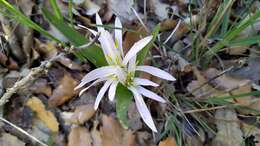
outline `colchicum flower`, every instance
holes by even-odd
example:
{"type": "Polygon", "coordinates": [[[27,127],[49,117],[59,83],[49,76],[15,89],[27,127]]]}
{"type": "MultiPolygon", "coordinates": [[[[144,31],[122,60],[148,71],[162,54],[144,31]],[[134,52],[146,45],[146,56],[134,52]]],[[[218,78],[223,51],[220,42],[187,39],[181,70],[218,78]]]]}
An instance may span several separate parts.
{"type": "MultiPolygon", "coordinates": [[[[176,79],[173,76],[166,72],[160,69],[150,66],[143,65],[137,66],[136,59],[137,53],[141,51],[152,39],[152,36],[148,36],[136,42],[126,54],[125,57],[123,52],[122,43],[122,25],[119,19],[116,17],[115,24],[116,28],[114,34],[114,39],[108,31],[101,27],[97,27],[98,32],[90,29],[89,30],[92,34],[96,35],[100,33],[99,41],[106,60],[108,64],[107,66],[101,67],[94,70],[85,75],[81,81],[81,82],[75,89],[81,88],[92,81],[90,85],[80,91],[80,95],[81,94],[88,89],[94,85],[100,82],[105,82],[101,88],[98,94],[94,105],[94,109],[97,109],[101,100],[105,94],[108,89],[108,97],[110,101],[114,101],[117,86],[119,82],[120,83],[129,89],[132,93],[136,102],[136,106],[143,120],[153,131],[157,132],[156,128],[151,115],[144,101],[142,96],[164,103],[166,102],[162,97],[151,91],[141,86],[151,86],[155,87],[159,86],[159,85],[147,79],[143,78],[135,77],[135,72],[140,71],[148,73],[154,76],[159,77],[166,80],[173,81],[176,79]]],[[[100,16],[96,13],[96,22],[98,26],[103,25],[100,16]]]]}

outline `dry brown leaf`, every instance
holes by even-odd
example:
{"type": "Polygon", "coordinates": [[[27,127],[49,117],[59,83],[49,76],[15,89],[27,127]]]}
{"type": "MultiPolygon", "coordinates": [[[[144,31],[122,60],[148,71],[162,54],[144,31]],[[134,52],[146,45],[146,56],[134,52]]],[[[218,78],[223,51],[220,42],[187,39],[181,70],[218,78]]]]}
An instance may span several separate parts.
{"type": "Polygon", "coordinates": [[[57,61],[66,67],[72,70],[82,70],[81,66],[80,66],[68,58],[67,58],[63,56],[61,57],[59,57],[59,59],[57,61]]]}
{"type": "MultiPolygon", "coordinates": [[[[217,70],[214,68],[210,68],[203,72],[204,73],[201,72],[197,69],[193,67],[193,72],[197,79],[188,84],[187,89],[188,91],[198,98],[203,97],[209,97],[226,96],[237,95],[239,94],[252,92],[251,85],[251,81],[246,79],[240,79],[232,77],[226,74],[220,75],[222,76],[215,78],[217,79],[212,80],[211,79],[215,77],[221,73],[221,72],[217,70]],[[210,79],[211,81],[208,84],[204,85],[203,84],[209,81],[210,79]]],[[[252,102],[249,102],[253,99],[252,95],[247,97],[240,98],[230,101],[243,105],[247,106],[252,102]]]]}
{"type": "Polygon", "coordinates": [[[49,42],[42,43],[40,40],[36,39],[35,40],[35,49],[47,59],[49,59],[55,56],[56,54],[57,56],[58,51],[56,47],[55,47],[53,43],[49,42]]]}
{"type": "Polygon", "coordinates": [[[91,143],[92,143],[92,139],[90,134],[88,130],[89,129],[87,129],[83,127],[75,127],[71,129],[68,139],[68,146],[92,146],[91,143]]]}
{"type": "Polygon", "coordinates": [[[55,107],[61,105],[73,97],[75,93],[74,90],[77,84],[77,81],[73,78],[67,73],[65,73],[63,77],[60,81],[58,87],[55,88],[52,95],[48,101],[49,106],[51,107],[55,107]]]}
{"type": "Polygon", "coordinates": [[[239,146],[243,145],[243,135],[239,125],[237,115],[235,112],[235,111],[227,109],[220,109],[219,111],[218,109],[215,115],[216,120],[215,120],[217,127],[218,131],[216,136],[212,144],[214,146],[239,146]]]}
{"type": "Polygon", "coordinates": [[[176,141],[174,137],[167,137],[169,138],[164,139],[166,140],[160,141],[159,146],[177,146],[177,145],[176,141]]]}
{"type": "Polygon", "coordinates": [[[192,82],[188,84],[187,89],[191,94],[198,98],[205,97],[211,97],[215,96],[224,95],[225,93],[216,89],[209,85],[207,84],[205,85],[203,84],[207,82],[207,80],[202,74],[196,67],[193,67],[193,72],[197,79],[198,80],[193,80],[192,82]]]}
{"type": "Polygon", "coordinates": [[[144,28],[145,27],[141,27],[143,26],[139,24],[135,26],[133,26],[130,28],[138,32],[140,32],[138,33],[137,33],[130,31],[126,32],[125,37],[123,43],[123,48],[125,49],[124,51],[125,55],[127,51],[128,53],[128,51],[133,45],[133,44],[139,40],[140,40],[140,35],[138,34],[140,33],[144,34],[146,34],[146,32],[144,28]]]}
{"type": "Polygon", "coordinates": [[[82,124],[89,120],[95,113],[95,112],[94,108],[92,104],[86,104],[88,105],[83,105],[76,107],[76,109],[71,118],[71,122],[75,124],[82,124]]]}
{"type": "MultiPolygon", "coordinates": [[[[226,74],[223,75],[217,78],[210,82],[215,87],[219,89],[220,90],[228,91],[230,94],[231,95],[237,95],[239,94],[252,92],[251,85],[251,81],[246,79],[240,79],[232,77],[226,74]]],[[[208,68],[204,73],[204,74],[208,80],[216,76],[221,73],[221,72],[214,68],[208,68]]],[[[246,97],[235,99],[235,103],[236,102],[243,105],[249,105],[252,98],[253,97],[249,96],[247,97],[246,97]]]]}
{"type": "Polygon", "coordinates": [[[132,131],[123,129],[117,120],[114,119],[114,118],[103,115],[102,117],[102,121],[103,127],[102,125],[101,130],[102,146],[137,146],[136,140],[136,136],[134,135],[132,131]]]}
{"type": "Polygon", "coordinates": [[[98,122],[96,121],[94,121],[94,125],[91,131],[91,136],[93,141],[92,145],[95,146],[101,146],[102,145],[102,141],[100,132],[97,130],[98,122]]]}
{"type": "Polygon", "coordinates": [[[37,117],[49,128],[50,128],[50,130],[54,132],[58,132],[59,130],[59,124],[56,118],[52,112],[46,110],[44,104],[36,97],[32,97],[27,101],[26,105],[33,111],[36,112],[37,117]]]}
{"type": "Polygon", "coordinates": [[[34,93],[39,94],[44,94],[48,96],[49,97],[51,96],[52,90],[50,86],[48,85],[48,81],[45,79],[39,79],[37,80],[33,83],[34,84],[30,86],[29,89],[31,91],[34,93]]]}

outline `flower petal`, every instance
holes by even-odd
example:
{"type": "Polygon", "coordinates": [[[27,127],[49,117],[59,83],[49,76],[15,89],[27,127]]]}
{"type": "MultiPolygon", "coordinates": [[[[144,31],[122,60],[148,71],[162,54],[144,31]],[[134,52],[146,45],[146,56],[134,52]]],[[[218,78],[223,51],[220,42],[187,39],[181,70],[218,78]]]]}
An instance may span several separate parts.
{"type": "Polygon", "coordinates": [[[137,66],[136,70],[137,70],[149,73],[150,74],[166,80],[174,81],[176,80],[171,74],[167,73],[167,72],[155,67],[151,66],[137,66]]]}
{"type": "Polygon", "coordinates": [[[79,94],[80,97],[86,90],[87,90],[91,87],[100,82],[107,80],[107,78],[101,78],[99,79],[98,79],[92,83],[87,87],[81,90],[79,94]]]}
{"type": "Polygon", "coordinates": [[[118,85],[118,81],[113,81],[110,87],[108,92],[108,96],[110,101],[113,101],[115,97],[117,85],[118,85]]]}
{"type": "Polygon", "coordinates": [[[166,102],[162,97],[151,91],[146,89],[147,88],[144,88],[140,86],[138,86],[137,89],[140,94],[144,95],[144,96],[157,101],[164,103],[166,102]]]}
{"type": "Polygon", "coordinates": [[[107,90],[111,84],[112,82],[112,80],[107,80],[109,81],[106,81],[104,85],[103,85],[98,94],[94,104],[94,109],[96,110],[98,107],[100,103],[100,102],[104,95],[107,90]]]}
{"type": "Polygon", "coordinates": [[[114,63],[115,65],[117,62],[121,62],[122,58],[120,56],[120,51],[116,49],[114,41],[111,35],[108,31],[104,30],[100,35],[99,40],[100,43],[103,51],[105,55],[107,62],[110,64],[114,63]]]}
{"type": "Polygon", "coordinates": [[[136,69],[136,55],[132,57],[129,61],[128,68],[128,72],[133,73],[133,77],[136,69]]]}
{"type": "Polygon", "coordinates": [[[82,87],[86,84],[90,82],[99,78],[103,78],[113,74],[116,72],[116,67],[112,66],[104,66],[106,67],[101,67],[94,70],[90,72],[86,75],[85,75],[81,81],[81,82],[76,88],[75,86],[75,90],[76,90],[82,87]]]}
{"type": "MultiPolygon", "coordinates": [[[[102,21],[98,13],[96,13],[96,24],[99,25],[103,25],[102,22],[102,21]]],[[[97,26],[98,31],[100,32],[104,31],[104,28],[99,26],[97,26]]]]}
{"type": "Polygon", "coordinates": [[[136,56],[137,53],[141,50],[152,40],[153,36],[149,36],[147,37],[146,37],[142,39],[135,43],[127,53],[125,56],[124,61],[123,59],[123,64],[126,65],[131,58],[135,56],[136,56]]]}
{"type": "Polygon", "coordinates": [[[157,87],[160,85],[149,80],[144,78],[140,78],[136,77],[135,79],[134,77],[134,82],[136,85],[149,86],[157,87]]]}
{"type": "Polygon", "coordinates": [[[149,110],[146,105],[142,97],[134,87],[129,87],[129,90],[131,90],[134,96],[136,103],[137,108],[142,118],[149,128],[150,128],[155,132],[157,132],[157,130],[154,123],[151,115],[149,110]]]}
{"type": "Polygon", "coordinates": [[[117,17],[116,16],[115,23],[115,28],[116,26],[115,33],[115,40],[116,40],[118,44],[118,48],[122,57],[123,57],[123,53],[122,42],[122,25],[120,19],[117,17]]]}

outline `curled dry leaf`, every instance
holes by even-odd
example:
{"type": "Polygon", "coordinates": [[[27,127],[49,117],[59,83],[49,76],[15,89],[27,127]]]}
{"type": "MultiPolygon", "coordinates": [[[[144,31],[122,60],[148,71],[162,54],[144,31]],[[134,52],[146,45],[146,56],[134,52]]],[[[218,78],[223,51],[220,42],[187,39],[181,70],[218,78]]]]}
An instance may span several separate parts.
{"type": "Polygon", "coordinates": [[[77,81],[73,78],[67,73],[65,73],[63,77],[60,81],[58,87],[55,88],[52,95],[48,101],[49,106],[51,107],[55,107],[61,105],[73,97],[75,93],[74,90],[77,84],[77,81]]]}
{"type": "Polygon", "coordinates": [[[72,128],[69,134],[68,141],[68,146],[92,146],[92,139],[90,134],[88,130],[89,129],[87,129],[83,127],[76,127],[72,128]]]}
{"type": "Polygon", "coordinates": [[[169,138],[164,139],[166,140],[160,141],[159,146],[177,146],[177,145],[176,141],[174,137],[167,137],[169,138]]]}
{"type": "Polygon", "coordinates": [[[36,97],[32,97],[27,101],[26,105],[33,111],[36,112],[37,117],[52,131],[54,132],[58,132],[59,128],[59,124],[56,118],[52,112],[46,110],[46,109],[43,103],[36,97]]]}
{"type": "Polygon", "coordinates": [[[117,122],[114,118],[103,115],[102,117],[102,121],[103,127],[102,125],[101,130],[102,146],[137,146],[136,140],[136,136],[134,135],[132,131],[128,130],[122,128],[118,121],[117,122]]]}
{"type": "Polygon", "coordinates": [[[76,107],[76,109],[71,118],[71,122],[75,124],[82,124],[89,120],[95,113],[94,107],[93,104],[89,104],[87,105],[83,105],[76,107]]]}
{"type": "Polygon", "coordinates": [[[215,146],[239,146],[244,145],[243,142],[243,135],[239,125],[237,116],[235,112],[235,111],[227,109],[220,109],[219,111],[218,109],[215,115],[217,128],[218,131],[216,136],[214,140],[212,145],[215,146]]]}

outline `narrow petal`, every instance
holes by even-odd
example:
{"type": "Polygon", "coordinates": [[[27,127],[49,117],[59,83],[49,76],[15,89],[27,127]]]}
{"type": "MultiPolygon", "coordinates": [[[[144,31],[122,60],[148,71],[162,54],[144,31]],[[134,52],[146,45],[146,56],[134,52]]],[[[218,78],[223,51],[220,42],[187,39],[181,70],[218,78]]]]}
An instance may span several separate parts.
{"type": "Polygon", "coordinates": [[[128,68],[128,72],[133,73],[135,73],[136,67],[136,55],[132,57],[129,61],[128,68]]]}
{"type": "Polygon", "coordinates": [[[144,88],[140,86],[138,86],[137,89],[140,94],[144,95],[144,96],[157,101],[164,103],[166,102],[162,97],[151,91],[146,89],[147,88],[144,88]]]}
{"type": "MultiPolygon", "coordinates": [[[[103,25],[102,22],[102,21],[98,13],[96,13],[96,24],[99,25],[103,25]]],[[[100,32],[104,31],[104,28],[99,26],[97,26],[98,31],[100,32]]]]}
{"type": "Polygon", "coordinates": [[[118,81],[113,81],[110,87],[108,92],[108,96],[110,101],[113,101],[115,97],[117,85],[118,85],[118,81]]]}
{"type": "Polygon", "coordinates": [[[101,45],[102,49],[109,64],[114,63],[121,62],[122,58],[120,56],[120,51],[116,49],[114,41],[111,35],[108,31],[106,31],[106,30],[102,32],[99,38],[99,41],[101,45]]]}
{"type": "Polygon", "coordinates": [[[150,128],[155,132],[157,132],[157,130],[154,123],[151,115],[149,110],[146,105],[142,97],[134,87],[129,87],[129,90],[131,90],[134,96],[136,103],[137,108],[142,118],[149,128],[150,128]]]}
{"type": "Polygon", "coordinates": [[[160,85],[158,84],[153,82],[147,79],[143,78],[136,78],[138,77],[134,78],[134,82],[136,85],[149,86],[157,87],[160,85]]]}
{"type": "Polygon", "coordinates": [[[81,81],[81,82],[76,88],[75,86],[75,90],[76,90],[82,87],[86,84],[99,78],[103,78],[113,74],[116,72],[116,68],[113,66],[104,66],[106,67],[101,67],[94,70],[90,72],[86,75],[85,75],[81,81]]]}
{"type": "Polygon", "coordinates": [[[116,29],[115,30],[115,39],[118,44],[118,48],[122,57],[123,57],[123,53],[122,42],[122,26],[121,22],[118,17],[116,17],[115,24],[116,29]]]}
{"type": "Polygon", "coordinates": [[[126,65],[130,59],[134,56],[136,56],[137,53],[141,50],[152,40],[153,36],[149,36],[147,37],[146,37],[142,39],[135,43],[127,53],[125,56],[124,61],[123,59],[123,64],[126,65]]]}
{"type": "Polygon", "coordinates": [[[92,83],[87,87],[81,90],[79,94],[80,97],[86,90],[87,90],[91,87],[100,82],[107,80],[107,78],[101,78],[99,79],[98,79],[92,83]]]}
{"type": "Polygon", "coordinates": [[[104,95],[107,90],[111,84],[112,82],[112,80],[109,80],[108,82],[107,80],[100,90],[95,101],[94,107],[95,111],[98,107],[100,103],[100,102],[104,95]]]}
{"type": "Polygon", "coordinates": [[[150,74],[163,79],[171,81],[175,81],[176,79],[170,74],[158,68],[151,66],[137,66],[136,70],[137,70],[149,73],[150,74]]]}

